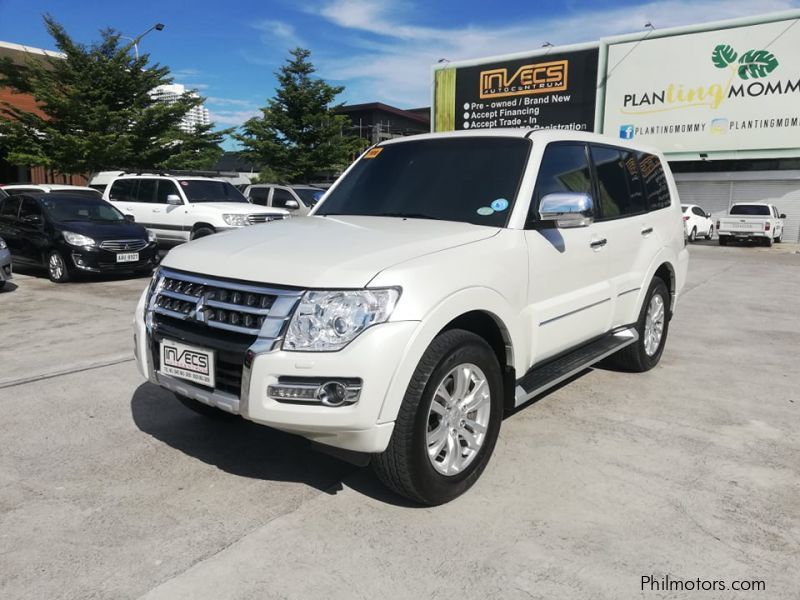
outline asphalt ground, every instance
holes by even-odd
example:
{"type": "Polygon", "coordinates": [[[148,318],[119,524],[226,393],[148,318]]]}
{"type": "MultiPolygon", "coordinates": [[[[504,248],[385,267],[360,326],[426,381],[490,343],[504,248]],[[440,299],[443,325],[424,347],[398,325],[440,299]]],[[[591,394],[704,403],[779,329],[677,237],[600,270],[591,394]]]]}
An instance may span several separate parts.
{"type": "Polygon", "coordinates": [[[724,247],[702,241],[692,246],[689,281],[671,327],[666,351],[658,368],[638,375],[593,368],[505,419],[491,464],[475,487],[462,498],[439,508],[418,508],[384,490],[368,469],[360,469],[313,451],[307,441],[243,421],[211,422],[186,410],[166,391],[141,381],[132,359],[131,315],[147,278],[96,278],[60,286],[37,273],[17,273],[0,301],[0,598],[343,598],[771,598],[798,598],[797,566],[800,562],[800,375],[796,364],[800,329],[800,248],[786,245],[766,248],[724,247]],[[716,582],[716,591],[661,592],[641,580],[648,576],[657,584],[669,579],[716,582]],[[765,591],[730,592],[734,581],[762,581],[765,591]]]}

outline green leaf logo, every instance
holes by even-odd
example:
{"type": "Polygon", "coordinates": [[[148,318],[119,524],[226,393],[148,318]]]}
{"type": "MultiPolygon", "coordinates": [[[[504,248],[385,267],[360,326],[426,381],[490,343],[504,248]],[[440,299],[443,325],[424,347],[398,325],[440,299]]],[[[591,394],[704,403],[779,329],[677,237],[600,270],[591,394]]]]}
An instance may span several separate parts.
{"type": "Polygon", "coordinates": [[[754,79],[765,77],[775,69],[778,65],[778,61],[774,55],[766,50],[749,50],[740,57],[738,71],[739,76],[743,79],[755,78],[754,79]]]}
{"type": "Polygon", "coordinates": [[[737,60],[737,53],[730,45],[724,44],[719,44],[714,49],[712,53],[712,63],[718,68],[725,68],[737,60]]]}

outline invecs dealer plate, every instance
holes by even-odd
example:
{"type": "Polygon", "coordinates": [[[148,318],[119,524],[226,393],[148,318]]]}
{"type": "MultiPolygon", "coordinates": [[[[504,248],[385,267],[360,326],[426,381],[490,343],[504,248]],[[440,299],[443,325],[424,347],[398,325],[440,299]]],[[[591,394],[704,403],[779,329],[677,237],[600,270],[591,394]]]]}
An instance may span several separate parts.
{"type": "Polygon", "coordinates": [[[213,388],[215,386],[214,369],[215,356],[214,351],[188,345],[165,339],[160,343],[160,371],[165,374],[183,379],[201,385],[213,388]]]}

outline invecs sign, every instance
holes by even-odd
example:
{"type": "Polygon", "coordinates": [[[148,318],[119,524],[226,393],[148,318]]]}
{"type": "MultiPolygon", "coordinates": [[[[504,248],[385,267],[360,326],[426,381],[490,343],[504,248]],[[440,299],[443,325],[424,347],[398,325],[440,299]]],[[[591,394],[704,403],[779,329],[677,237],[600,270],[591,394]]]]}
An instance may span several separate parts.
{"type": "Polygon", "coordinates": [[[520,95],[548,93],[568,90],[568,78],[569,60],[564,60],[523,65],[511,73],[508,68],[498,68],[480,72],[479,89],[479,98],[486,99],[508,97],[520,95]]]}
{"type": "Polygon", "coordinates": [[[658,146],[665,153],[691,153],[765,151],[800,147],[800,35],[786,33],[795,21],[789,20],[645,39],[637,42],[609,43],[607,89],[605,99],[603,133],[658,146]]]}

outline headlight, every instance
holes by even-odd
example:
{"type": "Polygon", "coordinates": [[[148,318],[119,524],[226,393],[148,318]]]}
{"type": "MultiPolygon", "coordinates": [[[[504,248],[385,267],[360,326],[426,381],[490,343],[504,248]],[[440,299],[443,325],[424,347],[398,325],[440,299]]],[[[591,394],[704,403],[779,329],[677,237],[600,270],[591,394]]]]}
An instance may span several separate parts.
{"type": "Polygon", "coordinates": [[[91,246],[95,244],[95,241],[91,238],[84,235],[71,232],[67,231],[64,231],[63,234],[64,239],[71,245],[76,246],[91,246]]]}
{"type": "Polygon", "coordinates": [[[157,241],[157,239],[156,235],[154,231],[148,229],[147,232],[147,239],[149,243],[153,243],[157,241]]]}
{"type": "Polygon", "coordinates": [[[326,291],[307,291],[302,298],[291,320],[283,345],[283,350],[300,351],[337,351],[344,347],[370,326],[387,321],[400,297],[400,289],[390,288],[389,289],[326,291]]]}
{"type": "Polygon", "coordinates": [[[223,214],[222,217],[226,224],[236,227],[242,227],[250,224],[247,222],[248,215],[244,214],[223,214]]]}
{"type": "Polygon", "coordinates": [[[7,244],[5,242],[1,237],[0,240],[0,249],[5,249],[7,248],[7,244]]]}

